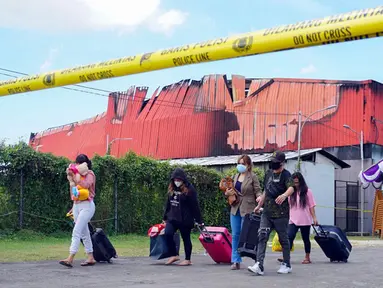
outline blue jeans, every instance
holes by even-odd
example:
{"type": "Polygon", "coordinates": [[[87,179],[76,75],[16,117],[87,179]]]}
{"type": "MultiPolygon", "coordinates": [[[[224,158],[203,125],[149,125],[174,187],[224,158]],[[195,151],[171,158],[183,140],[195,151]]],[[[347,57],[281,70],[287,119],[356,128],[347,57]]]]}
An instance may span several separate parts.
{"type": "Polygon", "coordinates": [[[232,253],[231,262],[234,263],[240,263],[243,261],[242,260],[237,250],[238,250],[239,240],[242,227],[244,218],[240,216],[239,208],[236,215],[230,214],[230,221],[232,233],[232,253]]]}

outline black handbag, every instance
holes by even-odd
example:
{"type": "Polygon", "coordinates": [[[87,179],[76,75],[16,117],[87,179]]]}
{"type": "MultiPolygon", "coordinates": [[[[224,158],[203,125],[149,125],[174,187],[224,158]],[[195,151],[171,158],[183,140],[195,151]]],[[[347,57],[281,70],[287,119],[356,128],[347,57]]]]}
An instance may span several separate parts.
{"type": "MultiPolygon", "coordinates": [[[[165,234],[164,234],[153,237],[150,237],[150,252],[149,257],[155,260],[159,260],[171,257],[169,254],[169,249],[166,241],[165,234]]],[[[180,236],[177,232],[174,235],[174,241],[176,245],[176,250],[179,254],[180,244],[180,236]]]]}

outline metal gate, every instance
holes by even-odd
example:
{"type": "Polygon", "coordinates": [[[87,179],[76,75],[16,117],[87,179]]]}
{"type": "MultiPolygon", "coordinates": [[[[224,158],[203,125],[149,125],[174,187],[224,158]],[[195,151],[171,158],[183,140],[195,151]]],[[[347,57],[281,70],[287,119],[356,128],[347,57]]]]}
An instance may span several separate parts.
{"type": "Polygon", "coordinates": [[[358,232],[359,230],[360,217],[359,216],[359,211],[347,210],[350,209],[360,209],[360,188],[358,182],[350,181],[335,180],[335,207],[338,208],[334,210],[335,220],[335,225],[339,227],[346,232],[358,232]]]}

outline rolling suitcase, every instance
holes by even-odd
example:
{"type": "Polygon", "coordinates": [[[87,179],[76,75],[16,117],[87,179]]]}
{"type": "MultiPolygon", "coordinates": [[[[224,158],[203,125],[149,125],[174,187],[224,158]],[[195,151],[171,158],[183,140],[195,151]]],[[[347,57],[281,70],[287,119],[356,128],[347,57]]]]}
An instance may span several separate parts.
{"type": "MultiPolygon", "coordinates": [[[[95,229],[89,221],[88,227],[90,234],[93,247],[93,256],[97,262],[106,262],[111,263],[111,258],[116,258],[118,257],[115,249],[107,237],[102,229],[100,228],[95,229]]],[[[70,211],[65,215],[72,220],[72,227],[74,224],[74,219],[72,211],[70,211]]],[[[80,242],[84,245],[83,240],[80,238],[80,242]]]]}
{"type": "Polygon", "coordinates": [[[338,227],[329,225],[319,225],[317,230],[313,224],[313,228],[316,234],[314,237],[315,240],[321,248],[325,255],[329,258],[331,262],[347,262],[352,249],[352,246],[344,232],[338,227]]]}
{"type": "Polygon", "coordinates": [[[111,263],[111,258],[116,258],[118,257],[115,249],[109,240],[104,232],[102,228],[96,228],[94,232],[91,235],[91,237],[93,245],[93,255],[96,261],[99,262],[106,262],[111,263]]]}
{"type": "Polygon", "coordinates": [[[198,229],[199,229],[200,233],[199,239],[202,245],[213,260],[218,264],[223,263],[231,264],[232,244],[232,237],[227,228],[223,227],[201,227],[197,225],[198,229]]]}
{"type": "Polygon", "coordinates": [[[258,242],[258,230],[260,226],[260,222],[261,218],[260,214],[252,213],[245,215],[241,231],[238,248],[238,251],[241,257],[248,257],[256,261],[257,248],[258,242]]]}

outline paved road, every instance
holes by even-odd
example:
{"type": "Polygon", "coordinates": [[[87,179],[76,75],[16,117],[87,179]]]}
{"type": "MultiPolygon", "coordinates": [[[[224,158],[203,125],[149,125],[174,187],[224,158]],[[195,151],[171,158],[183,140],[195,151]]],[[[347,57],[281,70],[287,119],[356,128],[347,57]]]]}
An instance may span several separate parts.
{"type": "Polygon", "coordinates": [[[248,287],[270,287],[297,288],[301,287],[320,288],[330,287],[334,288],[341,287],[382,287],[382,278],[383,264],[381,256],[383,252],[382,247],[355,247],[352,253],[348,263],[330,263],[319,248],[314,247],[312,255],[313,265],[300,265],[303,251],[299,248],[292,255],[293,274],[288,275],[278,275],[276,271],[278,267],[276,260],[277,254],[268,251],[265,272],[265,276],[252,276],[245,268],[252,262],[245,259],[245,267],[240,271],[229,271],[228,265],[215,265],[208,256],[198,255],[193,255],[193,266],[187,267],[179,267],[175,266],[169,267],[159,263],[154,263],[147,258],[134,258],[116,259],[113,264],[99,264],[93,267],[80,267],[79,262],[71,269],[61,266],[56,262],[20,263],[0,263],[0,288],[9,288],[78,287],[98,287],[103,288],[138,287],[142,288],[151,287],[165,288],[180,287],[186,288],[223,287],[233,287],[237,288],[248,287]]]}

